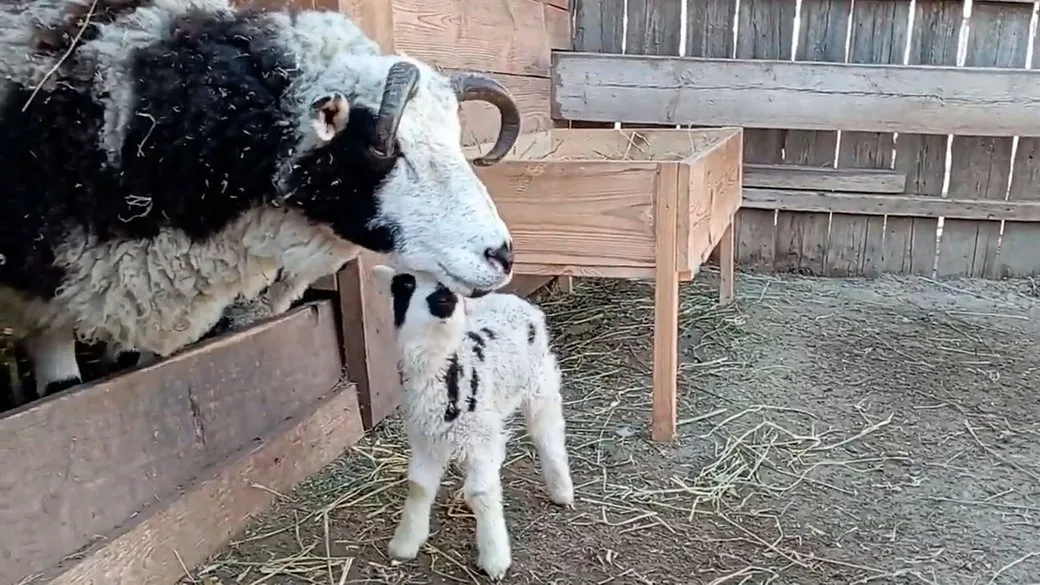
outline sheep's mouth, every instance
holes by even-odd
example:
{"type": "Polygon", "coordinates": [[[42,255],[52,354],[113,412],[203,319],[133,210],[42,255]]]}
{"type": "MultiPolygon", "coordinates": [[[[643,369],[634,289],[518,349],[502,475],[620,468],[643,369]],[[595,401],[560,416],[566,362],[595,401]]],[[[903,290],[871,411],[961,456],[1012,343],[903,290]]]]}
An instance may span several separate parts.
{"type": "Polygon", "coordinates": [[[511,279],[511,274],[501,280],[501,284],[490,288],[486,288],[472,285],[464,279],[459,278],[454,275],[443,262],[437,261],[437,267],[442,273],[442,283],[451,291],[461,296],[471,298],[479,298],[485,296],[506,285],[511,279]]]}

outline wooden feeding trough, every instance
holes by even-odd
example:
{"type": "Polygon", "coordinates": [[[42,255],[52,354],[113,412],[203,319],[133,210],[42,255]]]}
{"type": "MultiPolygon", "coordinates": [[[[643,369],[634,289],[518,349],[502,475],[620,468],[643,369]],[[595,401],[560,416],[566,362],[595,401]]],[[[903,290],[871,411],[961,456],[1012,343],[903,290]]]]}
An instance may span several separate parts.
{"type": "Polygon", "coordinates": [[[741,202],[742,166],[742,129],[736,128],[684,130],[656,129],[558,129],[521,137],[511,156],[496,166],[477,169],[514,236],[518,274],[561,275],[618,278],[652,278],[655,283],[655,307],[652,436],[656,440],[669,440],[675,433],[679,281],[691,279],[716,246],[720,249],[721,282],[720,303],[729,302],[733,295],[733,221],[741,202]]]}

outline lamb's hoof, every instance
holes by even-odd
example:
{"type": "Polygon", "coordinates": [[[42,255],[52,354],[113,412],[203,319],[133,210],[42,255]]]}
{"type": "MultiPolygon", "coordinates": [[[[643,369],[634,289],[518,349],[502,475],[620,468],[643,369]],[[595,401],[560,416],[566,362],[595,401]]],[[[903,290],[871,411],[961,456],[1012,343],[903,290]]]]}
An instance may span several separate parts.
{"type": "Polygon", "coordinates": [[[412,535],[397,531],[389,544],[388,551],[390,556],[394,559],[404,561],[415,559],[424,540],[416,538],[412,535]]]}
{"type": "Polygon", "coordinates": [[[511,565],[511,556],[508,549],[494,549],[486,553],[482,551],[479,555],[478,561],[478,565],[492,581],[499,581],[505,577],[508,570],[511,565]]]}
{"type": "Polygon", "coordinates": [[[572,481],[568,474],[563,476],[551,477],[547,483],[550,499],[555,504],[573,509],[574,499],[574,493],[572,481]]]}

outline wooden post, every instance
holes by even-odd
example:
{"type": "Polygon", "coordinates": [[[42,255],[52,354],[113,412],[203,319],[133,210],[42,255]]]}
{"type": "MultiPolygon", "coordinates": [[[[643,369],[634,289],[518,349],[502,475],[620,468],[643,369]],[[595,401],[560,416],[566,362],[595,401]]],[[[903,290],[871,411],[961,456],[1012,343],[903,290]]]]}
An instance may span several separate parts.
{"type": "Polygon", "coordinates": [[[379,261],[379,254],[363,252],[357,260],[346,265],[337,275],[337,281],[341,305],[342,328],[344,343],[344,360],[350,380],[357,385],[363,423],[368,430],[394,412],[399,402],[400,384],[394,351],[392,303],[388,295],[383,294],[374,281],[370,268],[379,261]]]}
{"type": "MultiPolygon", "coordinates": [[[[392,309],[390,300],[382,296],[372,280],[371,267],[380,258],[377,254],[363,253],[360,257],[343,268],[336,276],[341,305],[344,362],[351,380],[356,383],[365,429],[369,429],[394,412],[399,402],[400,386],[394,353],[392,309]]],[[[393,1],[389,0],[336,0],[340,11],[348,13],[370,38],[379,44],[384,53],[394,53],[393,1]]]]}
{"type": "Polygon", "coordinates": [[[719,260],[720,295],[719,300],[720,305],[725,306],[733,301],[735,294],[734,269],[735,259],[735,229],[732,221],[727,227],[717,248],[718,252],[719,260]]]}
{"type": "Polygon", "coordinates": [[[680,169],[678,164],[668,163],[661,166],[657,183],[655,202],[655,267],[654,346],[651,436],[653,440],[662,442],[671,440],[675,435],[677,422],[678,318],[679,290],[679,275],[677,263],[678,191],[680,169]]]}

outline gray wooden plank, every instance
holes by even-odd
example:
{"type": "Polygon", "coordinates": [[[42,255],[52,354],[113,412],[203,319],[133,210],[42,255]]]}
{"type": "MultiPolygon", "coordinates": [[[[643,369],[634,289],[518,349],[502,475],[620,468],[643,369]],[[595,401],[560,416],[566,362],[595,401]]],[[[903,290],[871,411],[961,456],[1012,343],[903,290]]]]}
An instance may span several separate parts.
{"type": "MultiPolygon", "coordinates": [[[[1032,6],[1017,4],[990,4],[975,5],[971,15],[965,65],[971,67],[1026,67],[1032,6]]],[[[1009,138],[966,136],[955,136],[952,142],[949,197],[956,199],[988,199],[1003,200],[1007,194],[1013,140],[1009,138]]],[[[1001,223],[951,220],[945,222],[938,253],[937,276],[996,277],[999,269],[997,259],[1001,223]]]]}
{"type": "MultiPolygon", "coordinates": [[[[573,9],[573,23],[572,48],[577,51],[621,54],[624,37],[624,0],[574,0],[573,9]]],[[[568,120],[560,123],[573,128],[598,128],[613,127],[612,122],[595,122],[573,121],[564,118],[556,117],[557,120],[568,120]]]]}
{"type": "MultiPolygon", "coordinates": [[[[962,22],[962,3],[944,0],[919,0],[915,3],[914,26],[910,42],[910,63],[914,65],[956,65],[958,37],[962,22]]],[[[941,196],[945,174],[945,165],[947,146],[946,130],[940,127],[944,134],[905,134],[901,131],[896,139],[896,168],[907,173],[907,192],[933,196],[941,196]]],[[[909,259],[903,262],[905,272],[928,275],[933,273],[936,257],[936,241],[937,219],[913,218],[911,227],[909,259]]],[[[885,237],[897,235],[889,231],[885,237]]]]}
{"type": "Polygon", "coordinates": [[[1017,225],[1040,221],[1040,200],[1005,201],[1001,200],[961,200],[916,194],[908,195],[895,195],[871,193],[834,192],[810,190],[788,190],[764,188],[744,188],[742,209],[779,210],[810,212],[829,212],[845,214],[877,216],[893,215],[923,218],[936,218],[941,217],[971,220],[1006,220],[1017,225]]]}
{"type": "MultiPolygon", "coordinates": [[[[778,61],[725,60],[684,57],[602,55],[578,52],[557,54],[554,75],[553,115],[559,118],[595,121],[617,120],[628,123],[731,125],[757,128],[832,129],[878,132],[949,133],[990,136],[1040,136],[1040,71],[944,67],[926,67],[778,61]]],[[[925,35],[932,39],[937,30],[925,35]]]]}
{"type": "MultiPolygon", "coordinates": [[[[627,28],[625,53],[635,55],[679,55],[682,43],[681,30],[681,3],[675,0],[627,0],[627,28]]],[[[674,124],[647,124],[625,124],[624,127],[674,127],[674,124]]]]}
{"type": "Polygon", "coordinates": [[[693,57],[729,58],[734,54],[734,37],[732,29],[736,15],[736,0],[690,0],[687,5],[687,38],[685,55],[693,57]]]}
{"type": "Polygon", "coordinates": [[[829,167],[817,167],[781,164],[777,165],[745,164],[743,171],[743,185],[749,187],[765,187],[769,188],[891,193],[903,193],[906,178],[904,174],[897,171],[868,168],[860,169],[837,169],[829,167]]]}
{"type": "MultiPolygon", "coordinates": [[[[872,276],[885,272],[903,272],[911,250],[912,219],[892,216],[867,216],[832,213],[826,272],[833,275],[857,275],[872,276]]],[[[909,1],[877,0],[857,0],[853,8],[848,62],[857,63],[902,64],[908,34],[909,1]]],[[[838,166],[847,169],[888,169],[892,167],[893,133],[853,132],[842,132],[838,166]]],[[[906,176],[899,173],[899,184],[893,193],[900,193],[905,189],[906,176]]]]}
{"type": "MultiPolygon", "coordinates": [[[[1016,222],[1007,222],[1005,226],[998,258],[998,275],[1002,277],[1020,277],[1040,275],[1040,256],[1037,252],[1040,248],[1040,225],[1016,222]]],[[[1008,199],[1015,202],[1040,201],[1040,138],[1023,137],[1019,141],[1015,158],[1008,199]]],[[[1031,67],[1040,69],[1040,51],[1034,50],[1031,67]]]]}
{"type": "Polygon", "coordinates": [[[681,3],[674,0],[628,0],[627,7],[628,26],[626,36],[626,54],[651,55],[679,55],[681,43],[681,3]]]}
{"type": "MultiPolygon", "coordinates": [[[[735,40],[735,54],[739,59],[789,59],[792,41],[796,3],[770,0],[740,0],[737,18],[737,34],[735,40]]],[[[744,268],[772,270],[775,256],[775,212],[745,209],[738,212],[737,231],[737,262],[744,268]]],[[[778,163],[782,161],[782,151],[784,134],[782,130],[760,130],[752,128],[744,130],[744,163],[778,163]]],[[[704,119],[701,123],[718,124],[717,120],[704,119]]]]}
{"type": "Polygon", "coordinates": [[[574,0],[574,8],[573,47],[575,51],[582,51],[604,53],[621,53],[623,36],[624,0],[574,0]]]}
{"type": "MultiPolygon", "coordinates": [[[[824,275],[829,233],[830,213],[805,213],[779,212],[777,218],[777,246],[774,266],[779,272],[795,271],[805,274],[824,275]]],[[[852,5],[851,0],[802,0],[801,23],[795,58],[800,61],[844,62],[846,37],[852,5]]],[[[824,131],[790,130],[785,136],[784,163],[818,166],[833,166],[838,132],[824,131]]]]}

